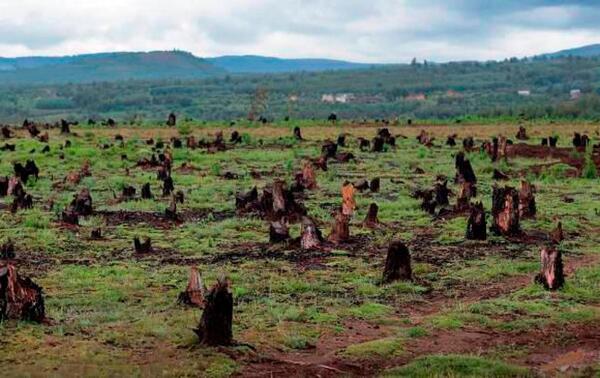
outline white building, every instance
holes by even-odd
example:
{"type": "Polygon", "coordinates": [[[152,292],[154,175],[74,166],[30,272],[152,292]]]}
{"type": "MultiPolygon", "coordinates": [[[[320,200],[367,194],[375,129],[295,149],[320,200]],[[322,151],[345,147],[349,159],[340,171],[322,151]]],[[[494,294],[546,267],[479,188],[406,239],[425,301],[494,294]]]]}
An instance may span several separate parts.
{"type": "Polygon", "coordinates": [[[520,90],[516,92],[518,93],[517,94],[521,96],[530,96],[531,93],[530,90],[520,90]]]}
{"type": "Polygon", "coordinates": [[[570,98],[573,100],[579,99],[581,95],[581,90],[579,89],[574,89],[570,91],[570,98]]]}

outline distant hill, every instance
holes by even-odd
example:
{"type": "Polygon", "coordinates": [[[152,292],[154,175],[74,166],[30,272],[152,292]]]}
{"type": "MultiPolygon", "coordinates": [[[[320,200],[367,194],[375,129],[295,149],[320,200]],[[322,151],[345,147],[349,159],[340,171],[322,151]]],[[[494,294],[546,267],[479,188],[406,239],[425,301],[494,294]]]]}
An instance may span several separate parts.
{"type": "Polygon", "coordinates": [[[585,57],[589,57],[600,56],[600,44],[591,44],[593,45],[588,45],[580,47],[558,51],[558,52],[544,54],[540,55],[543,57],[554,58],[572,56],[585,57]]]}
{"type": "Polygon", "coordinates": [[[81,83],[98,81],[141,80],[168,79],[172,78],[187,79],[202,78],[225,74],[224,70],[213,65],[205,60],[186,52],[178,51],[156,51],[147,53],[129,52],[107,53],[54,57],[0,58],[0,82],[7,84],[34,84],[81,83]]]}
{"type": "Polygon", "coordinates": [[[327,59],[285,59],[270,57],[250,55],[242,56],[224,56],[205,59],[210,63],[231,73],[283,73],[288,72],[341,70],[367,68],[375,65],[327,59]]]}

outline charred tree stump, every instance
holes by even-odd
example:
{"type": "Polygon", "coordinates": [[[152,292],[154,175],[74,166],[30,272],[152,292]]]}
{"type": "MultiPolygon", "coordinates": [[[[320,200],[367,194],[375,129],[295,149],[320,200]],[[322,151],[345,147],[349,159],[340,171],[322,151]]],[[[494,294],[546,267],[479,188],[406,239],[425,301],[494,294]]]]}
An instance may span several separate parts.
{"type": "Polygon", "coordinates": [[[327,171],[328,170],[327,161],[327,157],[323,155],[321,155],[321,156],[314,160],[313,162],[315,166],[323,171],[327,171]]]}
{"type": "Polygon", "coordinates": [[[520,234],[519,197],[518,192],[513,188],[508,186],[501,188],[495,186],[493,189],[492,198],[492,231],[497,234],[507,236],[514,236],[520,234]]]}
{"type": "Polygon", "coordinates": [[[175,202],[182,204],[184,203],[185,197],[183,191],[179,190],[177,191],[176,191],[174,196],[175,202]]]}
{"type": "Polygon", "coordinates": [[[253,187],[249,192],[245,193],[236,193],[236,199],[235,206],[237,211],[247,211],[250,205],[258,200],[258,192],[256,187],[253,187]]]}
{"type": "Polygon", "coordinates": [[[134,237],[134,249],[135,253],[142,254],[152,253],[151,239],[148,237],[146,237],[144,242],[142,243],[138,237],[134,237]]]}
{"type": "Polygon", "coordinates": [[[472,151],[474,147],[474,141],[473,137],[466,137],[468,138],[464,138],[462,142],[464,150],[467,151],[472,151]]]}
{"type": "Polygon", "coordinates": [[[303,140],[301,133],[301,131],[300,127],[296,126],[293,131],[294,138],[297,140],[303,140]]]}
{"type": "Polygon", "coordinates": [[[540,256],[541,262],[541,271],[535,278],[535,282],[542,284],[546,290],[556,290],[563,286],[564,282],[564,278],[562,258],[560,251],[553,247],[546,247],[541,250],[540,256]]]}
{"type": "Polygon", "coordinates": [[[173,180],[171,176],[168,176],[164,179],[163,184],[163,196],[167,196],[171,194],[172,193],[174,189],[174,185],[173,180]]]}
{"type": "Polygon", "coordinates": [[[93,211],[93,206],[91,194],[87,188],[83,188],[79,194],[75,195],[73,200],[70,205],[70,208],[75,211],[78,215],[85,216],[92,215],[93,211]]]}
{"type": "Polygon", "coordinates": [[[376,136],[372,141],[372,147],[371,151],[374,152],[383,152],[384,148],[384,139],[379,136],[376,136]]]}
{"type": "Polygon", "coordinates": [[[359,139],[358,137],[359,145],[359,149],[364,152],[364,151],[368,151],[370,148],[370,141],[361,137],[359,139]]]}
{"type": "Polygon", "coordinates": [[[529,139],[527,135],[527,133],[525,127],[521,126],[519,126],[519,129],[516,135],[516,139],[521,140],[527,140],[529,139]]]}
{"type": "Polygon", "coordinates": [[[8,239],[7,241],[0,245],[0,260],[14,259],[15,257],[15,248],[14,244],[11,239],[8,239]]]}
{"type": "Polygon", "coordinates": [[[70,134],[70,124],[66,120],[62,119],[61,120],[61,134],[70,134]]]}
{"type": "Polygon", "coordinates": [[[335,160],[338,162],[342,163],[346,163],[350,161],[355,159],[355,156],[350,152],[343,152],[341,153],[337,153],[335,157],[335,160]]]}
{"type": "Polygon", "coordinates": [[[290,239],[289,229],[286,223],[282,220],[279,221],[271,222],[269,230],[269,239],[270,243],[281,243],[286,241],[290,239]]]}
{"type": "Polygon", "coordinates": [[[166,124],[171,127],[176,126],[177,120],[176,116],[172,111],[168,116],[168,118],[166,124]]]}
{"type": "Polygon", "coordinates": [[[6,177],[0,177],[0,197],[4,197],[4,196],[8,195],[9,179],[9,178],[5,176],[6,177]]]}
{"type": "Polygon", "coordinates": [[[122,198],[125,200],[131,200],[135,198],[136,191],[135,187],[128,185],[127,185],[123,187],[122,192],[122,198]]]}
{"type": "Polygon", "coordinates": [[[23,278],[17,274],[16,269],[11,263],[4,265],[0,265],[0,321],[8,319],[12,319],[39,322],[45,321],[45,310],[41,287],[37,285],[28,277],[23,278]]]}
{"type": "Polygon", "coordinates": [[[73,225],[79,225],[79,217],[77,212],[71,207],[70,207],[65,210],[61,213],[62,221],[65,223],[73,225]]]}
{"type": "Polygon", "coordinates": [[[375,193],[379,192],[380,186],[380,180],[379,178],[375,178],[373,179],[372,179],[369,185],[371,192],[375,193]]]}
{"type": "Polygon", "coordinates": [[[437,206],[446,206],[450,203],[448,198],[450,193],[450,191],[447,187],[447,180],[439,180],[435,183],[434,187],[435,201],[437,206]]]}
{"type": "Polygon", "coordinates": [[[472,198],[475,197],[476,191],[475,184],[466,181],[462,183],[459,191],[457,199],[457,203],[455,209],[458,211],[462,211],[466,210],[470,208],[470,203],[472,198]]]}
{"type": "Polygon", "coordinates": [[[91,239],[96,239],[94,240],[102,239],[102,231],[100,228],[96,228],[92,230],[90,235],[91,239]]]}
{"type": "Polygon", "coordinates": [[[6,139],[8,139],[12,137],[12,132],[8,126],[2,126],[1,130],[2,136],[6,139]]]}
{"type": "Polygon", "coordinates": [[[558,137],[549,137],[548,139],[550,147],[556,147],[557,145],[558,137]]]}
{"type": "Polygon", "coordinates": [[[327,141],[326,143],[322,145],[322,150],[321,148],[322,156],[326,157],[327,159],[331,158],[335,158],[335,157],[337,153],[337,144],[330,141],[327,141]]]}
{"type": "Polygon", "coordinates": [[[181,292],[178,297],[178,303],[181,304],[193,307],[202,308],[204,307],[205,294],[207,290],[203,282],[197,267],[190,267],[190,271],[189,276],[188,283],[185,291],[181,292]]]}
{"type": "Polygon", "coordinates": [[[470,162],[465,156],[465,155],[462,151],[457,154],[455,158],[456,178],[455,180],[457,183],[468,182],[475,184],[477,180],[470,162]]]}
{"type": "Polygon", "coordinates": [[[471,240],[486,240],[487,236],[486,223],[486,218],[485,211],[481,202],[471,205],[470,214],[468,219],[466,235],[466,239],[471,240]]]}
{"type": "Polygon", "coordinates": [[[509,179],[509,176],[505,174],[497,169],[494,169],[492,177],[493,180],[500,180],[504,181],[509,179]]]}
{"type": "Polygon", "coordinates": [[[230,142],[234,144],[237,144],[242,142],[242,138],[238,131],[235,130],[231,133],[230,138],[230,142]]]}
{"type": "Polygon", "coordinates": [[[143,185],[141,189],[141,198],[144,199],[152,199],[153,197],[151,190],[150,183],[147,183],[143,185]]]}
{"type": "Polygon", "coordinates": [[[535,187],[526,181],[522,180],[520,189],[519,194],[519,214],[521,218],[528,218],[535,217],[536,213],[535,191],[535,187]]]}
{"type": "Polygon", "coordinates": [[[377,204],[375,203],[371,203],[368,209],[368,211],[365,219],[363,222],[363,226],[367,228],[375,228],[379,226],[380,222],[378,218],[378,212],[379,208],[377,204]]]}
{"type": "Polygon", "coordinates": [[[350,240],[350,234],[349,225],[350,217],[342,213],[341,209],[336,211],[333,223],[332,224],[332,229],[328,239],[332,243],[336,244],[350,240]]]}
{"type": "Polygon", "coordinates": [[[390,283],[399,280],[412,280],[411,256],[409,251],[405,244],[399,241],[393,241],[389,246],[384,269],[382,283],[390,283]]]}
{"type": "Polygon", "coordinates": [[[341,147],[345,147],[346,134],[340,134],[337,139],[337,145],[341,147]]]}
{"type": "Polygon", "coordinates": [[[317,184],[316,175],[313,166],[312,162],[309,161],[304,164],[304,166],[302,170],[302,184],[305,188],[309,190],[313,190],[317,188],[317,184]]]}
{"type": "Polygon", "coordinates": [[[359,191],[361,192],[365,191],[369,189],[369,182],[365,179],[361,179],[353,183],[354,188],[359,191]]]}
{"type": "Polygon", "coordinates": [[[301,227],[301,234],[300,241],[302,249],[307,250],[315,249],[320,247],[323,241],[323,238],[321,232],[317,227],[314,221],[309,217],[306,216],[302,218],[301,227]]]}
{"type": "Polygon", "coordinates": [[[446,145],[452,147],[456,146],[456,140],[455,142],[456,135],[451,135],[449,136],[448,136],[446,141],[446,145]]]}
{"type": "Polygon", "coordinates": [[[232,329],[233,311],[233,297],[230,288],[230,284],[227,278],[221,278],[210,290],[205,298],[204,309],[198,328],[194,331],[200,339],[200,343],[211,346],[224,346],[231,345],[233,341],[232,329]]]}
{"type": "Polygon", "coordinates": [[[177,209],[176,201],[174,197],[172,199],[169,206],[165,209],[165,218],[169,220],[176,221],[178,220],[177,209]]]}

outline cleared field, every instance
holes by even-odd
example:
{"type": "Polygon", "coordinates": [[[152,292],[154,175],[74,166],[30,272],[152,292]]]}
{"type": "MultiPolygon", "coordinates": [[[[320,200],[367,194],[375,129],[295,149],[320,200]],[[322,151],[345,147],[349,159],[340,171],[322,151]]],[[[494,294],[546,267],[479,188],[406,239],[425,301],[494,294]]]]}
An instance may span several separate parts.
{"type": "MultiPolygon", "coordinates": [[[[516,141],[517,125],[473,125],[389,127],[396,146],[385,145],[383,153],[359,149],[358,138],[372,139],[383,125],[332,125],[302,122],[302,141],[293,137],[293,125],[271,125],[262,127],[188,125],[178,128],[104,128],[72,127],[70,135],[51,128],[47,144],[29,136],[25,130],[13,130],[13,137],[2,142],[15,145],[14,151],[0,150],[0,176],[13,176],[13,164],[33,159],[39,169],[39,179],[29,178],[23,189],[33,197],[33,208],[9,212],[12,196],[0,198],[0,244],[12,239],[16,257],[9,262],[43,288],[47,321],[40,323],[12,320],[0,322],[0,363],[4,376],[301,376],[305,375],[468,376],[594,375],[600,371],[600,216],[600,186],[587,152],[566,150],[569,158],[510,155],[494,162],[479,147],[483,141],[502,134],[516,141]],[[348,163],[329,159],[327,171],[315,169],[317,187],[294,195],[327,238],[337,209],[342,205],[342,183],[380,178],[380,190],[355,193],[356,208],[349,224],[350,238],[337,243],[325,241],[317,248],[304,249],[294,240],[276,244],[269,241],[269,221],[258,215],[236,211],[236,194],[266,187],[279,178],[291,185],[308,160],[320,157],[325,139],[336,141],[340,133],[346,133],[346,143],[337,150],[355,155],[348,163]],[[461,188],[454,183],[456,154],[462,150],[461,139],[474,136],[476,148],[466,154],[477,177],[477,197],[487,212],[487,229],[491,224],[493,183],[519,188],[521,178],[535,185],[536,216],[520,220],[521,235],[506,237],[489,232],[485,241],[465,240],[469,211],[425,212],[413,192],[434,186],[437,176],[447,176],[452,210],[461,188]],[[233,346],[209,347],[200,344],[195,332],[203,310],[178,303],[192,266],[196,266],[209,289],[222,274],[229,276],[233,298],[233,346]],[[559,220],[566,236],[556,247],[562,254],[566,279],[562,289],[550,291],[532,280],[540,269],[540,251],[559,220]],[[388,247],[393,240],[403,241],[411,253],[413,279],[381,283],[388,247]],[[170,154],[174,192],[183,191],[184,201],[177,204],[175,220],[164,215],[173,198],[165,194],[151,155],[170,154]],[[77,225],[65,223],[63,212],[82,189],[87,187],[93,200],[93,214],[79,217],[77,225]],[[224,131],[224,150],[207,147],[187,148],[186,135],[212,143],[220,129],[224,131]],[[377,203],[379,226],[370,229],[362,224],[370,204],[377,203]],[[134,252],[133,238],[151,238],[152,250],[145,253],[134,252]],[[415,140],[423,128],[435,138],[429,148],[415,140]],[[153,199],[140,199],[141,187],[149,184],[153,199]],[[504,182],[492,179],[495,168],[509,177],[504,182]],[[228,138],[233,130],[239,131],[241,142],[234,144],[228,138]],[[456,134],[457,146],[446,146],[446,136],[456,134]],[[127,185],[137,189],[130,199],[122,194],[127,185]],[[175,148],[171,138],[180,138],[183,146],[175,148]],[[99,228],[101,238],[90,237],[99,228]],[[90,176],[81,172],[87,164],[90,176]]],[[[587,134],[594,144],[600,128],[594,124],[528,124],[529,144],[538,146],[542,138],[558,135],[558,149],[570,147],[574,131],[587,134]]],[[[291,221],[289,232],[293,240],[301,236],[300,221],[291,221]]]]}

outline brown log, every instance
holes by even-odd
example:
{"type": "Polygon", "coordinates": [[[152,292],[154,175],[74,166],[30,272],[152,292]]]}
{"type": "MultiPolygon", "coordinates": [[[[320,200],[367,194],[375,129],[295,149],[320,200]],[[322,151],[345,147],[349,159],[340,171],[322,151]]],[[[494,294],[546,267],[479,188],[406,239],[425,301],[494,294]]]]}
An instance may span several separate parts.
{"type": "Polygon", "coordinates": [[[519,214],[521,218],[528,218],[535,217],[536,213],[535,191],[535,187],[525,180],[521,180],[521,184],[519,194],[519,214]]]}
{"type": "Polygon", "coordinates": [[[205,295],[207,289],[205,287],[197,267],[190,267],[190,270],[188,282],[186,290],[180,293],[178,299],[178,303],[193,307],[202,308],[204,307],[205,295]]]}
{"type": "Polygon", "coordinates": [[[486,223],[486,218],[485,211],[481,202],[471,205],[470,210],[470,214],[468,219],[466,235],[466,239],[471,240],[486,240],[487,236],[486,223]]]}
{"type": "Polygon", "coordinates": [[[286,223],[282,220],[279,221],[271,222],[269,232],[269,239],[271,243],[279,243],[284,242],[290,239],[289,229],[286,223]]]}
{"type": "Polygon", "coordinates": [[[193,331],[199,336],[200,343],[211,346],[227,346],[233,343],[232,325],[233,317],[233,297],[230,288],[230,281],[226,278],[220,278],[214,286],[210,290],[205,297],[205,301],[204,310],[198,328],[193,331]]]}
{"type": "Polygon", "coordinates": [[[407,247],[401,241],[392,241],[389,246],[383,273],[383,283],[390,283],[399,280],[412,280],[411,256],[407,247]]]}
{"type": "Polygon", "coordinates": [[[307,250],[318,248],[321,246],[323,239],[322,235],[320,231],[317,227],[315,223],[310,217],[304,216],[301,223],[301,236],[300,240],[301,244],[301,248],[307,250]]]}
{"type": "Polygon", "coordinates": [[[352,216],[354,211],[356,207],[356,203],[354,197],[354,195],[356,190],[351,183],[345,182],[342,188],[342,197],[343,201],[342,206],[342,210],[343,214],[348,216],[352,216]]]}
{"type": "Polygon", "coordinates": [[[0,265],[0,321],[11,319],[40,322],[45,321],[45,313],[44,300],[42,294],[42,289],[29,278],[24,278],[17,274],[16,269],[11,263],[0,265]]]}
{"type": "Polygon", "coordinates": [[[492,231],[499,235],[512,236],[520,234],[519,195],[515,189],[507,186],[503,188],[494,186],[492,196],[492,231]]]}
{"type": "Polygon", "coordinates": [[[560,251],[553,247],[543,247],[540,254],[541,264],[541,269],[539,274],[535,278],[535,282],[542,284],[547,290],[556,290],[563,286],[564,282],[563,264],[560,251]]]}
{"type": "Polygon", "coordinates": [[[332,229],[328,239],[332,243],[336,244],[350,240],[350,234],[349,225],[350,217],[344,214],[341,209],[336,211],[332,225],[332,229]]]}
{"type": "Polygon", "coordinates": [[[142,243],[138,237],[134,237],[134,249],[135,253],[143,254],[152,252],[151,239],[148,237],[146,237],[144,242],[142,243]]]}
{"type": "Polygon", "coordinates": [[[368,209],[368,211],[364,221],[363,222],[363,226],[367,228],[375,228],[379,226],[380,222],[378,218],[378,212],[379,208],[377,204],[375,203],[371,203],[368,209]]]}

